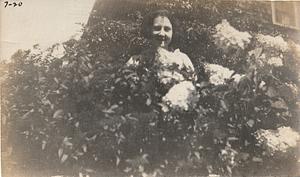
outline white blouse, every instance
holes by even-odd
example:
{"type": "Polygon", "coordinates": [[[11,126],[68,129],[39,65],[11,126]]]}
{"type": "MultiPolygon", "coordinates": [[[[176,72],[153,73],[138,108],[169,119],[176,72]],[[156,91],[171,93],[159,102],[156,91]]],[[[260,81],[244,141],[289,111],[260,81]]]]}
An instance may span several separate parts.
{"type": "MultiPolygon", "coordinates": [[[[176,64],[180,67],[178,68],[181,69],[184,67],[191,70],[192,71],[194,71],[194,67],[191,61],[187,55],[183,53],[178,49],[177,49],[173,52],[167,50],[162,48],[160,48],[156,54],[156,60],[160,62],[165,65],[169,65],[176,64]]],[[[139,61],[138,60],[137,61],[135,56],[132,56],[128,61],[126,64],[129,65],[139,65],[139,61]]]]}
{"type": "MultiPolygon", "coordinates": [[[[175,80],[180,82],[185,80],[185,79],[182,74],[176,71],[168,69],[167,66],[177,65],[179,70],[183,70],[184,69],[190,73],[192,73],[190,77],[187,79],[195,81],[197,80],[197,76],[196,76],[194,67],[191,61],[187,55],[183,53],[178,49],[177,49],[173,52],[167,50],[160,47],[155,55],[155,62],[159,63],[161,67],[160,67],[158,75],[161,80],[162,83],[166,84],[170,82],[175,79],[175,80]]],[[[140,57],[136,56],[132,56],[125,65],[129,66],[133,66],[131,65],[137,66],[140,64],[140,60],[136,60],[140,57]]]]}

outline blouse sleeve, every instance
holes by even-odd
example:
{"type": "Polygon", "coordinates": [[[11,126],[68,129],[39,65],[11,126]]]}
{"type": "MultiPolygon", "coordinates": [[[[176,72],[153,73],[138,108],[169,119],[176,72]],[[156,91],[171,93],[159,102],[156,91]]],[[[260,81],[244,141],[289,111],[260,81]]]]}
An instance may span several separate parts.
{"type": "Polygon", "coordinates": [[[183,53],[178,49],[176,49],[175,52],[180,55],[181,55],[182,61],[183,61],[183,65],[187,70],[188,71],[192,73],[192,80],[197,81],[197,75],[196,75],[194,66],[189,57],[184,53],[183,53]]]}

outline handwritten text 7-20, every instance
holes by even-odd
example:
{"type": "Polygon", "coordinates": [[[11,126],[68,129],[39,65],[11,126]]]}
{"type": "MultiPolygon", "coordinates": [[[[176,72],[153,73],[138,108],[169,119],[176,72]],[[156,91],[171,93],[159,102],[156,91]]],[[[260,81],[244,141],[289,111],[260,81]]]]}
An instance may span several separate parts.
{"type": "Polygon", "coordinates": [[[4,1],[4,6],[5,8],[10,7],[19,7],[23,5],[23,2],[19,1],[21,2],[14,2],[4,1]]]}

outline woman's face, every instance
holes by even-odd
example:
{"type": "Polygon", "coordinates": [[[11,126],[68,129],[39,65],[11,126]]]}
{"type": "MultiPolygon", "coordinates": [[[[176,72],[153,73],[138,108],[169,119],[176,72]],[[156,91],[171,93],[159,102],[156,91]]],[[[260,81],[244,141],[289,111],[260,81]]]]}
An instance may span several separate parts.
{"type": "Polygon", "coordinates": [[[157,16],[159,17],[154,18],[153,22],[152,33],[152,42],[155,47],[160,47],[165,48],[167,49],[172,39],[173,32],[172,25],[168,17],[161,16],[157,16]]]}

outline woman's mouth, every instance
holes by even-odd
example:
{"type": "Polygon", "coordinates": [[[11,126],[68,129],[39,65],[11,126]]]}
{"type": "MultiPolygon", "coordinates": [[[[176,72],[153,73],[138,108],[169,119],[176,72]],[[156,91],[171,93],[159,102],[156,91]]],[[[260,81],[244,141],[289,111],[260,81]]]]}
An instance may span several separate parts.
{"type": "Polygon", "coordinates": [[[160,41],[160,45],[163,46],[165,45],[165,41],[160,41]]]}
{"type": "Polygon", "coordinates": [[[154,37],[156,45],[159,46],[164,47],[168,45],[167,38],[165,37],[157,36],[155,39],[154,37]]]}

